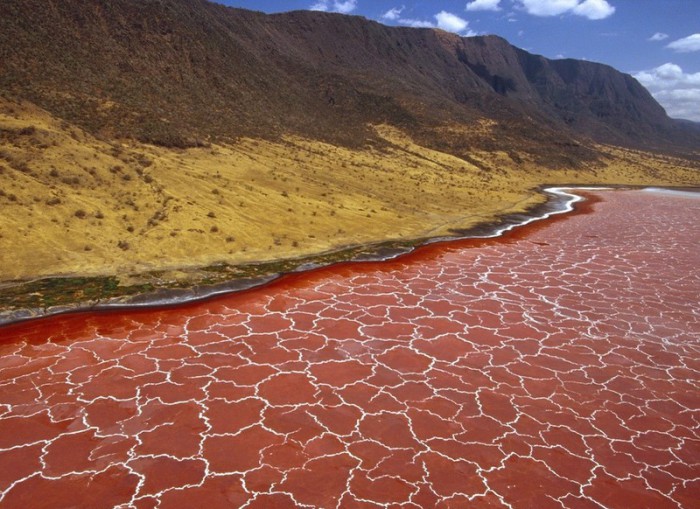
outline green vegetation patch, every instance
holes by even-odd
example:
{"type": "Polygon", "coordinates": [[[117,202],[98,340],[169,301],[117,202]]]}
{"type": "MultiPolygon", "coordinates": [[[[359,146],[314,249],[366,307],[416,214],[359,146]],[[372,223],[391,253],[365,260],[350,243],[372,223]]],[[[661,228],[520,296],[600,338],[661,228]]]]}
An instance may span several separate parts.
{"type": "Polygon", "coordinates": [[[151,284],[146,284],[127,286],[120,286],[118,277],[113,276],[108,277],[73,277],[47,278],[5,287],[0,292],[0,309],[8,310],[25,309],[42,309],[56,306],[85,305],[114,297],[129,296],[152,291],[156,288],[151,284]]]}

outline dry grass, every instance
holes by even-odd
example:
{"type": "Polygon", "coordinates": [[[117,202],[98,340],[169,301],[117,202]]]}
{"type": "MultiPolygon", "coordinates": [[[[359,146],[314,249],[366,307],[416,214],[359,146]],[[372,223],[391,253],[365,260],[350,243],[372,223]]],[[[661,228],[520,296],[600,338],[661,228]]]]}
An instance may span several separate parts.
{"type": "MultiPolygon", "coordinates": [[[[0,281],[70,274],[90,275],[136,273],[151,270],[202,266],[222,261],[233,263],[273,260],[317,253],[344,246],[391,239],[406,239],[443,234],[451,228],[467,228],[505,213],[523,211],[544,200],[531,190],[542,183],[621,184],[700,186],[700,172],[686,161],[611,147],[600,147],[604,161],[580,169],[543,170],[524,157],[516,164],[506,152],[473,152],[467,161],[417,145],[397,130],[386,126],[375,127],[388,146],[355,150],[292,137],[277,142],[243,139],[234,145],[176,151],[135,143],[114,143],[99,140],[33,106],[0,100],[0,267],[0,281]]],[[[484,122],[473,127],[485,136],[493,126],[484,122]]]]}

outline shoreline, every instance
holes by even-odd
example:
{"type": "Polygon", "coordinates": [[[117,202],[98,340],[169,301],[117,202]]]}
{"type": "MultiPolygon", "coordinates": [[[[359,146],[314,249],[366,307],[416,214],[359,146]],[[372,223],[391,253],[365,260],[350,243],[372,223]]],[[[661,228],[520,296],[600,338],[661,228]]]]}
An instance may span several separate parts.
{"type": "MultiPolygon", "coordinates": [[[[220,266],[203,267],[198,270],[216,272],[222,280],[209,284],[191,285],[183,288],[165,286],[115,297],[80,300],[60,305],[44,307],[20,307],[8,310],[0,310],[0,327],[66,314],[86,312],[104,312],[133,309],[138,310],[178,306],[202,301],[226,294],[237,293],[267,285],[289,274],[299,274],[334,265],[345,263],[381,262],[395,259],[414,252],[421,247],[439,243],[469,240],[484,240],[498,238],[529,224],[548,220],[558,216],[576,213],[578,204],[586,202],[587,198],[575,192],[623,189],[681,193],[685,195],[700,196],[700,189],[644,186],[615,185],[595,186],[541,185],[535,191],[547,195],[547,200],[525,213],[507,214],[495,221],[464,230],[457,229],[449,230],[454,235],[419,238],[407,241],[389,241],[366,245],[350,246],[302,258],[285,259],[241,266],[220,266]],[[243,277],[234,275],[236,270],[254,274],[243,277]]],[[[38,281],[59,284],[72,278],[45,278],[38,281]]],[[[110,281],[117,276],[110,276],[105,278],[75,278],[80,281],[110,281]]]]}

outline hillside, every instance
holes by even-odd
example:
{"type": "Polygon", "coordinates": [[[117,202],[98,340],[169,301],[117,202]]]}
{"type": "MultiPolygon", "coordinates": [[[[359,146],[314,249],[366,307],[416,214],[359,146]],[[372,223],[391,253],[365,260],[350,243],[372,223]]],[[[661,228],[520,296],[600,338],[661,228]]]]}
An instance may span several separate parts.
{"type": "MultiPolygon", "coordinates": [[[[496,36],[463,38],[437,30],[387,27],[358,17],[312,12],[269,15],[230,8],[200,0],[5,0],[0,3],[0,281],[0,308],[49,305],[40,278],[112,276],[101,296],[212,281],[211,266],[226,267],[307,257],[385,241],[410,242],[502,220],[507,214],[528,212],[546,199],[537,191],[543,184],[594,184],[700,186],[698,126],[672,120],[635,79],[599,64],[569,60],[551,61],[514,47],[496,36]]],[[[96,298],[79,278],[69,300],[96,298]]],[[[51,279],[65,294],[64,279],[51,279]]]]}
{"type": "Polygon", "coordinates": [[[576,159],[593,155],[571,142],[575,137],[620,145],[680,149],[698,141],[697,134],[669,118],[644,88],[632,78],[600,64],[570,60],[553,61],[527,53],[494,36],[463,38],[437,30],[388,27],[359,17],[304,11],[271,15],[230,8],[202,0],[122,0],[107,2],[84,0],[6,0],[0,3],[0,90],[31,101],[55,115],[105,138],[126,137],[168,146],[192,146],[212,140],[230,140],[242,136],[272,137],[292,134],[353,146],[373,137],[367,124],[390,123],[431,145],[438,144],[454,152],[493,147],[494,141],[464,135],[449,141],[434,129],[447,123],[467,124],[484,117],[500,122],[497,147],[542,154],[551,160],[553,145],[576,159]]]}

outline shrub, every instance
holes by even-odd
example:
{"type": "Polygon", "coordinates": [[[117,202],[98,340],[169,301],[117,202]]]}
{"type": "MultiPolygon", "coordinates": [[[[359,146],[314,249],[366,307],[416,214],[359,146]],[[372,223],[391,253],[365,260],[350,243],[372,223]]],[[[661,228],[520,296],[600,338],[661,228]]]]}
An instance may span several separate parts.
{"type": "Polygon", "coordinates": [[[144,168],[151,166],[153,164],[152,161],[146,156],[141,154],[137,156],[137,163],[144,168]]]}
{"type": "Polygon", "coordinates": [[[19,129],[19,134],[25,136],[30,136],[35,134],[36,132],[36,127],[34,126],[27,126],[29,127],[25,127],[20,130],[19,129]]]}

